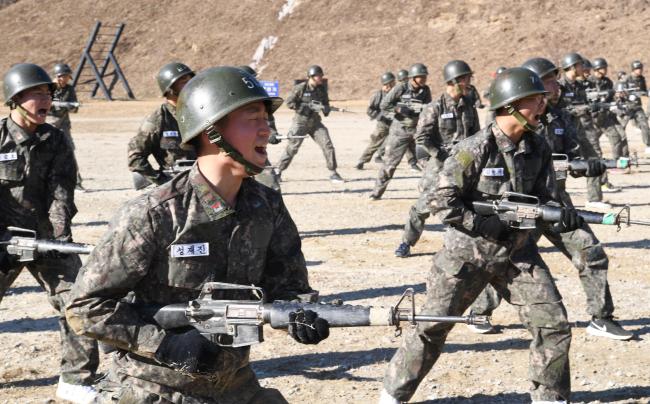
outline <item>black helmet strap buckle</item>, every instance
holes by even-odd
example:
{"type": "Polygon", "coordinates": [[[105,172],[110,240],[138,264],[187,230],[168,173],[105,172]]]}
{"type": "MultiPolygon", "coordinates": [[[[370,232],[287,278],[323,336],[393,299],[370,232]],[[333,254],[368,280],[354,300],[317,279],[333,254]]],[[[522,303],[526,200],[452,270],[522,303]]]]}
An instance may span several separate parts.
{"type": "Polygon", "coordinates": [[[529,131],[536,132],[538,128],[530,124],[522,114],[511,104],[508,104],[504,107],[508,113],[509,114],[515,118],[524,128],[524,129],[529,131]]]}
{"type": "Polygon", "coordinates": [[[247,173],[251,176],[260,174],[265,169],[250,162],[244,158],[242,154],[226,141],[213,125],[206,129],[206,133],[210,142],[216,145],[226,152],[224,153],[244,166],[247,173]]]}

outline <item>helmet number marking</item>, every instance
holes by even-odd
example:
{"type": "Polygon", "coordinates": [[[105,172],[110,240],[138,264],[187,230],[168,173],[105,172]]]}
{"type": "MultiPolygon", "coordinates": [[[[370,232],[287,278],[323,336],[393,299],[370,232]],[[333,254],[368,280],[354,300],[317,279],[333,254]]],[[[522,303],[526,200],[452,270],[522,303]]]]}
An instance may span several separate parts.
{"type": "Polygon", "coordinates": [[[247,88],[252,89],[255,87],[255,83],[246,77],[242,77],[242,81],[243,81],[247,88]]]}

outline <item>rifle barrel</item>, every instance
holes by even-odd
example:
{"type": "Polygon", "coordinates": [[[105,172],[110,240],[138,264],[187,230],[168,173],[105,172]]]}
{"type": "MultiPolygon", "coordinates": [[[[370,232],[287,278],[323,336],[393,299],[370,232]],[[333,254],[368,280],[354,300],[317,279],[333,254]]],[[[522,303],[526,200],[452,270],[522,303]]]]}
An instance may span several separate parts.
{"type": "Polygon", "coordinates": [[[95,247],[92,245],[80,243],[71,243],[54,240],[36,240],[36,251],[41,252],[57,251],[61,253],[68,254],[90,254],[95,247]]]}

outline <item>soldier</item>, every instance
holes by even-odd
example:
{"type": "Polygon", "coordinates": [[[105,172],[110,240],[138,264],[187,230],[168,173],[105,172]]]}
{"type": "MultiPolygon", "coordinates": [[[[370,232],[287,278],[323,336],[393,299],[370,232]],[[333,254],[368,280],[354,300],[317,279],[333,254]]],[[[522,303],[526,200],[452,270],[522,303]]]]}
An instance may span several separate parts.
{"type": "MultiPolygon", "coordinates": [[[[330,175],[330,181],[334,183],[343,183],[344,181],[337,171],[337,164],[334,147],[329,135],[328,129],[323,125],[317,105],[321,105],[323,115],[328,117],[330,110],[328,92],[324,80],[324,74],[322,68],[317,65],[309,66],[306,81],[296,85],[287,99],[286,104],[289,108],[296,111],[289,132],[290,136],[301,136],[308,135],[316,142],[323,152],[330,175]]],[[[278,165],[277,172],[278,176],[287,169],[303,142],[303,138],[290,139],[278,165]]]]}
{"type": "Polygon", "coordinates": [[[637,94],[628,95],[632,102],[628,104],[629,108],[628,113],[621,117],[621,125],[625,128],[629,120],[632,119],[641,132],[642,140],[646,147],[645,154],[650,154],[650,128],[648,124],[648,118],[642,108],[641,95],[647,95],[647,88],[645,78],[643,74],[643,64],[638,60],[631,62],[631,73],[627,78],[627,87],[633,89],[637,94]]]}
{"type": "MultiPolygon", "coordinates": [[[[12,66],[5,74],[3,84],[5,104],[9,106],[11,112],[7,118],[0,120],[0,237],[10,225],[35,230],[38,238],[55,239],[68,242],[72,239],[71,220],[77,211],[74,202],[74,192],[77,170],[71,145],[62,131],[46,123],[47,113],[51,106],[55,86],[47,73],[40,66],[25,63],[12,66]]],[[[89,403],[97,395],[92,385],[98,365],[98,351],[96,341],[78,335],[71,331],[65,318],[64,308],[69,298],[69,292],[81,266],[79,256],[70,254],[42,254],[32,262],[22,263],[2,249],[0,253],[0,301],[25,266],[42,288],[46,290],[49,302],[59,314],[62,358],[60,376],[56,393],[57,397],[77,403],[89,403]]]]}
{"type": "MultiPolygon", "coordinates": [[[[597,110],[595,114],[594,122],[596,126],[601,132],[606,134],[611,145],[614,159],[618,159],[621,157],[629,157],[629,148],[625,131],[618,121],[616,114],[609,110],[597,110]]],[[[607,103],[613,101],[614,93],[613,82],[607,76],[608,64],[604,58],[594,58],[593,63],[594,74],[592,82],[594,87],[593,91],[604,94],[597,98],[599,102],[607,103]]]]}
{"type": "MultiPolygon", "coordinates": [[[[624,330],[617,321],[613,320],[614,306],[607,279],[608,258],[601,244],[588,224],[584,224],[572,232],[558,233],[552,226],[546,225],[536,230],[533,237],[537,241],[543,235],[557,247],[566,257],[570,259],[578,271],[581,283],[587,297],[587,312],[592,317],[586,333],[588,334],[620,340],[627,340],[633,338],[633,333],[624,330]]],[[[575,138],[575,127],[572,119],[567,112],[558,107],[560,93],[557,78],[558,68],[550,61],[543,58],[532,58],[521,66],[532,71],[542,78],[547,93],[547,108],[541,119],[544,126],[543,133],[552,152],[566,155],[572,160],[580,157],[580,148],[575,138]]],[[[500,298],[494,289],[488,286],[472,305],[472,314],[490,315],[500,302],[500,298]]],[[[562,204],[567,207],[575,207],[566,188],[566,177],[557,177],[558,192],[562,204]]],[[[591,158],[585,177],[599,177],[606,168],[603,162],[591,158]]],[[[492,331],[490,325],[469,326],[476,332],[483,333],[492,331]]],[[[579,176],[575,173],[570,174],[574,176],[579,176]]]]}
{"type": "Polygon", "coordinates": [[[583,72],[582,77],[585,81],[589,81],[591,79],[593,66],[589,59],[585,58],[583,58],[583,72]]]}
{"type": "Polygon", "coordinates": [[[397,74],[397,81],[399,81],[401,83],[407,83],[408,81],[408,70],[404,69],[400,69],[397,74]]]}
{"type": "Polygon", "coordinates": [[[372,156],[381,146],[388,135],[390,125],[392,121],[391,116],[386,116],[382,114],[379,106],[383,98],[395,85],[395,76],[390,72],[386,72],[381,77],[382,88],[374,92],[370,100],[367,110],[367,114],[371,120],[377,120],[375,129],[370,139],[370,143],[363,152],[356,166],[357,169],[362,170],[365,163],[369,162],[372,156]]]}
{"type": "MultiPolygon", "coordinates": [[[[111,402],[116,397],[124,403],[287,403],[278,390],[262,388],[249,364],[249,347],[224,347],[211,342],[194,329],[162,330],[153,319],[138,312],[141,306],[188,302],[197,298],[204,282],[214,281],[261,286],[269,301],[314,297],[315,292],[310,288],[299,234],[279,193],[248,178],[262,170],[267,158],[266,148],[270,131],[266,119],[282,104],[282,99],[269,96],[255,78],[234,67],[215,67],[203,71],[183,89],[178,102],[178,114],[183,144],[193,143],[199,158],[191,169],[178,175],[168,183],[126,203],[114,219],[82,270],[74,287],[72,301],[66,312],[71,325],[78,333],[91,336],[119,349],[107,377],[99,385],[100,402],[111,402]],[[131,304],[124,302],[128,293],[131,304]]],[[[310,310],[296,313],[295,327],[289,328],[289,334],[300,343],[315,344],[329,336],[329,324],[310,310]]]]}
{"type": "Polygon", "coordinates": [[[188,66],[178,62],[173,62],[165,65],[161,68],[157,76],[157,82],[165,102],[143,121],[138,132],[130,141],[128,145],[128,162],[129,170],[133,172],[136,184],[143,176],[148,182],[158,185],[165,183],[170,179],[170,175],[165,173],[164,169],[171,169],[175,161],[184,159],[193,161],[196,157],[195,151],[190,148],[181,148],[181,143],[176,116],[176,104],[181,90],[185,85],[195,74],[188,66]],[[158,169],[153,168],[147,159],[152,154],[158,165],[158,169]]]}
{"type": "Polygon", "coordinates": [[[420,112],[423,106],[431,102],[431,95],[430,90],[426,83],[428,72],[426,66],[421,63],[416,63],[409,68],[409,81],[395,86],[381,101],[380,108],[383,114],[395,114],[389,130],[389,135],[386,141],[387,154],[381,167],[373,190],[370,196],[370,200],[377,200],[381,198],[397,167],[409,146],[414,143],[414,135],[420,112]]]}
{"type": "MultiPolygon", "coordinates": [[[[472,202],[496,200],[507,190],[537,196],[544,203],[557,200],[550,150],[543,137],[532,131],[539,123],[538,117],[543,111],[545,90],[540,78],[528,69],[512,67],[497,77],[491,90],[490,108],[497,110],[496,120],[480,132],[458,143],[445,162],[439,177],[436,191],[430,195],[431,209],[439,214],[443,223],[450,226],[446,233],[443,250],[436,254],[427,285],[427,299],[422,311],[431,315],[458,315],[463,313],[489,282],[512,304],[518,308],[520,318],[531,334],[529,374],[532,384],[530,393],[533,402],[567,402],[570,398],[569,350],[571,333],[564,305],[548,268],[540,256],[536,245],[530,238],[530,230],[517,230],[510,228],[495,215],[480,215],[471,210],[472,202]]],[[[395,403],[409,400],[438,358],[453,324],[420,324],[407,334],[387,369],[380,403],[395,403]]],[[[558,232],[575,231],[581,219],[574,209],[564,208],[558,232]]]]}
{"type": "MultiPolygon", "coordinates": [[[[564,108],[574,105],[584,105],[588,104],[585,87],[579,79],[583,77],[584,58],[576,52],[563,55],[560,66],[565,75],[558,81],[561,87],[560,107],[564,108]]],[[[602,152],[599,142],[600,133],[594,124],[590,110],[575,110],[571,113],[576,123],[577,133],[577,139],[584,153],[594,153],[585,156],[587,158],[602,158],[602,152]]],[[[605,173],[602,178],[591,177],[587,178],[587,202],[586,207],[591,209],[606,210],[611,209],[611,205],[603,201],[603,191],[614,192],[621,190],[609,184],[604,190],[600,183],[608,183],[605,173]]]]}
{"type": "Polygon", "coordinates": [[[416,244],[424,229],[425,220],[430,216],[428,197],[432,193],[439,172],[452,147],[461,140],[479,131],[480,125],[475,103],[471,96],[466,95],[473,73],[469,65],[461,60],[452,60],[445,65],[443,71],[443,78],[446,85],[446,91],[434,102],[427,104],[420,115],[415,133],[416,147],[426,150],[424,154],[428,160],[425,166],[423,175],[418,186],[419,197],[416,203],[410,208],[409,217],[406,223],[401,243],[395,252],[396,257],[404,258],[410,256],[410,248],[416,244]]]}
{"type": "MultiPolygon", "coordinates": [[[[49,111],[46,122],[59,129],[63,132],[74,153],[75,148],[71,132],[71,124],[69,114],[78,112],[78,101],[74,87],[68,83],[72,78],[72,69],[66,64],[60,63],[55,65],[53,70],[56,81],[55,83],[56,87],[53,94],[53,100],[58,102],[60,105],[53,105],[49,111]]],[[[77,179],[76,188],[81,191],[85,191],[79,171],[77,171],[77,179]]]]}
{"type": "MultiPolygon", "coordinates": [[[[269,160],[267,159],[264,170],[259,175],[255,176],[255,180],[281,193],[280,179],[279,177],[273,168],[269,160]]],[[[269,143],[272,144],[278,144],[282,141],[278,137],[279,135],[276,126],[273,114],[269,114],[268,122],[270,130],[269,143]]],[[[247,65],[243,65],[238,67],[245,72],[256,78],[257,78],[257,74],[256,70],[247,65]]]]}

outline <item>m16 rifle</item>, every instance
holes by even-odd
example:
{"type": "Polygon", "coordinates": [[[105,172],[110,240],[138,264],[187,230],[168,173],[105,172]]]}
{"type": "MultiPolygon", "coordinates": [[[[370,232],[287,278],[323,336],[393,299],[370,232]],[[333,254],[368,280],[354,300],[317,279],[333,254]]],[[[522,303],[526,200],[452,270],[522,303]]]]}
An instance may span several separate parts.
{"type": "MultiPolygon", "coordinates": [[[[588,171],[588,160],[573,160],[569,161],[568,155],[564,154],[553,154],[552,157],[554,170],[556,174],[556,179],[562,180],[567,178],[567,173],[571,172],[583,175],[588,171]]],[[[635,155],[634,157],[621,157],[617,160],[611,159],[601,159],[600,161],[609,169],[627,169],[633,165],[638,166],[638,160],[635,155]]]]}
{"type": "MultiPolygon", "coordinates": [[[[196,160],[180,159],[175,161],[171,168],[161,170],[161,172],[170,178],[180,173],[188,170],[192,167],[196,160]]],[[[140,190],[145,188],[152,184],[152,182],[141,174],[137,172],[132,172],[133,183],[136,190],[140,190]]]]}
{"type": "Polygon", "coordinates": [[[42,254],[52,252],[58,252],[62,254],[90,254],[94,247],[93,245],[78,243],[66,242],[55,240],[36,239],[36,232],[32,230],[16,227],[8,226],[7,231],[9,236],[8,240],[0,241],[0,245],[5,245],[8,254],[18,257],[18,262],[27,262],[34,261],[38,254],[42,254]]]}
{"type": "Polygon", "coordinates": [[[313,310],[332,327],[396,326],[396,336],[401,333],[400,323],[408,322],[413,326],[420,322],[444,322],[451,323],[484,324],[488,321],[488,316],[433,316],[425,314],[416,314],[415,309],[414,292],[412,288],[406,289],[396,305],[390,308],[353,305],[277,301],[272,303],[265,303],[263,291],[260,287],[216,282],[209,282],[204,284],[201,292],[198,298],[187,303],[175,304],[159,307],[138,307],[137,310],[147,318],[151,318],[164,329],[171,329],[190,326],[196,329],[209,340],[222,346],[241,347],[263,342],[263,325],[268,324],[275,329],[286,329],[289,325],[289,313],[301,310],[313,310]],[[236,292],[249,294],[252,298],[248,300],[215,300],[213,293],[236,292]],[[411,304],[406,308],[399,307],[406,301],[411,304]]]}
{"type": "Polygon", "coordinates": [[[299,139],[303,139],[308,137],[308,135],[277,135],[275,138],[278,140],[282,140],[299,139]]]}
{"type": "Polygon", "coordinates": [[[80,103],[78,102],[64,102],[66,101],[53,100],[52,103],[52,107],[59,109],[70,110],[78,109],[80,107],[80,103]]]}
{"type": "Polygon", "coordinates": [[[614,102],[591,102],[586,104],[581,103],[571,104],[567,105],[565,108],[568,112],[577,113],[605,111],[609,111],[617,113],[623,113],[627,111],[625,104],[614,102]]]}
{"type": "Polygon", "coordinates": [[[411,111],[415,114],[420,114],[423,109],[425,105],[420,100],[416,99],[410,99],[412,100],[398,102],[395,107],[400,109],[405,108],[411,111]]]}
{"type": "Polygon", "coordinates": [[[605,100],[610,97],[614,94],[614,90],[605,90],[587,89],[585,91],[587,98],[588,102],[595,102],[601,100],[601,101],[605,100]]]}
{"type": "MultiPolygon", "coordinates": [[[[545,205],[540,204],[539,199],[535,196],[511,192],[505,192],[500,199],[492,201],[476,201],[472,202],[474,212],[483,215],[498,215],[501,221],[514,228],[521,229],[536,229],[538,220],[545,222],[554,223],[560,223],[563,207],[559,206],[545,205]]],[[[630,225],[632,224],[650,226],[650,222],[630,219],[630,206],[626,206],[617,213],[602,213],[583,210],[576,210],[586,223],[594,224],[615,225],[620,230],[622,224],[630,225]]]]}
{"type": "MultiPolygon", "coordinates": [[[[310,100],[309,105],[308,103],[309,108],[316,112],[321,112],[325,109],[325,105],[321,102],[316,100],[310,100]]],[[[343,108],[335,107],[330,105],[329,108],[332,111],[340,112],[345,113],[355,113],[353,112],[343,108]]]]}

